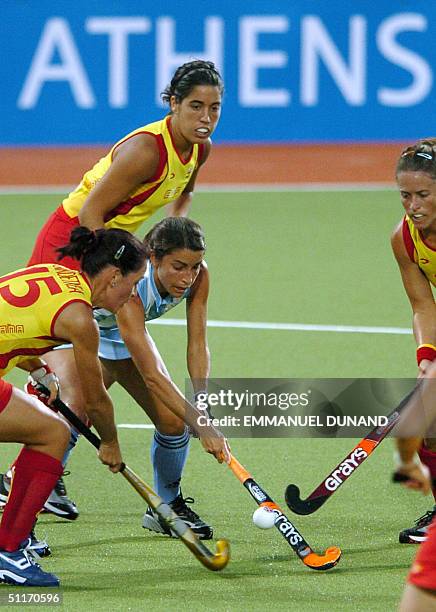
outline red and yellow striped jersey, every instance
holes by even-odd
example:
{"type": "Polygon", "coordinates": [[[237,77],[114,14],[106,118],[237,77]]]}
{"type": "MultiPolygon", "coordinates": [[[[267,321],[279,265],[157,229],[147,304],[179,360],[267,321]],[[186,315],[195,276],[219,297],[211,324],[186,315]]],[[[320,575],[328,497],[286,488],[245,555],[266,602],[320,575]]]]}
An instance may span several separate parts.
{"type": "Polygon", "coordinates": [[[24,358],[42,355],[56,346],[65,343],[65,339],[54,337],[54,327],[57,317],[70,304],[79,301],[91,306],[91,289],[83,274],[56,264],[41,264],[18,270],[0,277],[0,378],[24,358]]]}
{"type": "Polygon", "coordinates": [[[105,220],[105,227],[124,229],[132,233],[159,208],[177,199],[185,188],[198,165],[199,160],[203,154],[202,145],[193,144],[191,157],[187,160],[181,159],[174,145],[171,130],[171,116],[139,128],[130,133],[114,145],[108,154],[99,160],[92,169],[86,172],[77,188],[64,199],[62,205],[67,215],[71,218],[76,218],[90,192],[111,166],[114,152],[121,144],[139,134],[149,134],[155,137],[159,152],[159,164],[154,176],[149,178],[133,191],[108,214],[105,220]]]}
{"type": "Polygon", "coordinates": [[[432,285],[436,287],[436,250],[427,244],[423,238],[419,230],[417,230],[409,217],[405,215],[402,228],[403,240],[408,254],[411,260],[417,264],[432,285]]]}

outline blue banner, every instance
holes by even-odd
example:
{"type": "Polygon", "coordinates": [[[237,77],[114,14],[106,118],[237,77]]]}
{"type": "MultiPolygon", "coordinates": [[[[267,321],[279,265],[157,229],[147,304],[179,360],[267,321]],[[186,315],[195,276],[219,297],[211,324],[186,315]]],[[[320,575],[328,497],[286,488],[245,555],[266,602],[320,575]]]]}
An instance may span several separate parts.
{"type": "Polygon", "coordinates": [[[194,58],[210,58],[221,69],[226,87],[222,117],[213,141],[230,143],[409,140],[434,134],[435,95],[436,15],[433,2],[380,0],[286,1],[217,2],[185,0],[181,3],[101,0],[49,1],[2,0],[0,27],[1,68],[0,145],[104,144],[113,142],[132,129],[159,118],[166,112],[159,99],[177,65],[194,58]]]}

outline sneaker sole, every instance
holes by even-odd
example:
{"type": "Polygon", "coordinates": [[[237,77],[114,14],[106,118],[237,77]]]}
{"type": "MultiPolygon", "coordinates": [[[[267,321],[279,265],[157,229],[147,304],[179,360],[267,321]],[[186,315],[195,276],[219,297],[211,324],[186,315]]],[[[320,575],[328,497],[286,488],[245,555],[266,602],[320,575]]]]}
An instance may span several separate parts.
{"type": "Polygon", "coordinates": [[[79,512],[73,513],[67,510],[64,510],[56,505],[51,503],[47,501],[43,508],[43,512],[50,513],[62,518],[72,521],[76,520],[79,516],[79,512]]]}
{"type": "Polygon", "coordinates": [[[12,572],[7,570],[0,570],[0,583],[4,583],[14,585],[24,585],[27,581],[27,579],[12,572]]]}
{"type": "Polygon", "coordinates": [[[44,582],[38,582],[34,580],[25,578],[14,573],[8,570],[0,570],[0,583],[5,583],[11,585],[16,585],[34,587],[56,587],[60,586],[60,580],[55,580],[44,582]]]}
{"type": "Polygon", "coordinates": [[[405,544],[418,544],[423,542],[428,538],[425,536],[413,536],[407,535],[409,536],[404,536],[403,539],[400,535],[399,540],[399,542],[405,544]]]}
{"type": "MultiPolygon", "coordinates": [[[[160,534],[166,535],[170,537],[177,537],[177,534],[172,531],[169,533],[164,530],[158,520],[151,516],[146,513],[143,518],[142,526],[146,529],[154,532],[160,534]]],[[[204,540],[208,540],[213,538],[213,531],[211,530],[207,533],[198,532],[186,521],[187,526],[196,534],[199,539],[204,540]]]]}
{"type": "MultiPolygon", "coordinates": [[[[146,529],[159,534],[166,535],[170,537],[177,537],[177,534],[172,531],[169,533],[164,531],[158,520],[155,519],[149,515],[145,515],[143,518],[142,527],[146,529]]],[[[194,528],[186,522],[187,526],[191,529],[200,540],[209,540],[213,538],[213,530],[211,530],[207,533],[199,532],[194,528]]]]}
{"type": "Polygon", "coordinates": [[[142,525],[143,528],[159,534],[166,535],[173,538],[173,534],[165,531],[164,530],[157,519],[149,515],[145,514],[143,518],[142,525]]]}

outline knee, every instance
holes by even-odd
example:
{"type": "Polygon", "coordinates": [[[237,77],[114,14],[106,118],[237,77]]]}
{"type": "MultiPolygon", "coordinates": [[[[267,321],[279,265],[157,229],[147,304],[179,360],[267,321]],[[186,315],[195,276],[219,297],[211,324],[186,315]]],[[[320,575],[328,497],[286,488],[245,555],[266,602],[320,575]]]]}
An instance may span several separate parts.
{"type": "Polygon", "coordinates": [[[181,436],[184,432],[186,427],[185,423],[181,419],[175,418],[167,418],[163,419],[159,419],[159,422],[155,423],[156,428],[158,432],[164,435],[173,436],[181,436]]]}
{"type": "Polygon", "coordinates": [[[71,433],[70,428],[66,422],[56,415],[53,415],[48,429],[51,443],[58,448],[59,452],[63,453],[67,447],[70,439],[71,433]]]}

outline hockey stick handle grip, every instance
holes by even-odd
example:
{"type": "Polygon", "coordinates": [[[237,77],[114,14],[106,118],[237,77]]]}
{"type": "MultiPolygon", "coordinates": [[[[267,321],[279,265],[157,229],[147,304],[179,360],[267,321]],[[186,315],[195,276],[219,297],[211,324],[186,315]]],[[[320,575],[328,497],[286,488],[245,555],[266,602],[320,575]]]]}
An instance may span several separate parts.
{"type": "MultiPolygon", "coordinates": [[[[224,568],[228,564],[230,557],[230,547],[228,541],[223,539],[217,542],[217,552],[214,554],[201,542],[188,526],[183,525],[182,531],[171,522],[176,515],[169,520],[167,515],[162,515],[162,507],[166,506],[167,510],[171,513],[172,511],[170,507],[163,503],[162,499],[156,494],[152,488],[148,485],[132,470],[122,461],[119,471],[128,482],[139,494],[163,519],[169,528],[173,528],[176,534],[191,551],[194,555],[204,566],[213,571],[218,571],[224,568]]],[[[91,430],[60,398],[57,398],[51,403],[68,421],[72,425],[97,449],[99,449],[101,442],[100,438],[95,434],[91,430]]],[[[49,390],[42,384],[37,385],[44,394],[49,395],[49,390]]]]}
{"type": "Polygon", "coordinates": [[[232,455],[230,461],[228,464],[232,471],[242,484],[248,479],[252,478],[251,474],[247,471],[241,463],[232,455]]]}
{"type": "Polygon", "coordinates": [[[73,426],[97,449],[99,449],[101,442],[100,438],[95,434],[91,430],[61,399],[57,398],[51,403],[69,422],[73,426]]]}
{"type": "MultiPolygon", "coordinates": [[[[80,432],[97,450],[100,448],[101,440],[60,398],[57,398],[51,403],[68,421],[76,430],[80,432]]],[[[49,390],[44,385],[38,384],[38,385],[45,394],[49,394],[49,390]]],[[[123,462],[121,465],[120,472],[124,472],[126,466],[123,462]]]]}

